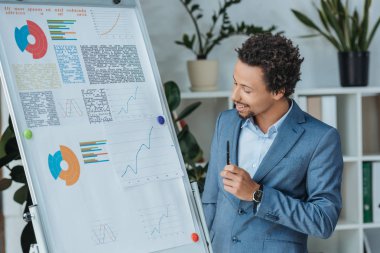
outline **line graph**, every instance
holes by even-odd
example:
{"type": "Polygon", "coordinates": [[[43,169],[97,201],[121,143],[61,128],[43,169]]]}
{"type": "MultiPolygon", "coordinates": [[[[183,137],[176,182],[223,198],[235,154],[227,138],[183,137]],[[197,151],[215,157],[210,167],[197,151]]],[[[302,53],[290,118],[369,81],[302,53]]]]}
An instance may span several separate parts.
{"type": "Polygon", "coordinates": [[[127,15],[124,11],[116,14],[114,10],[110,9],[104,9],[100,10],[100,9],[95,10],[93,9],[90,13],[94,26],[96,32],[98,36],[102,39],[126,39],[130,42],[134,42],[134,36],[132,32],[130,32],[131,27],[133,27],[131,17],[127,15]]]}
{"type": "Polygon", "coordinates": [[[107,97],[113,117],[114,121],[119,121],[119,122],[131,120],[135,121],[154,117],[152,110],[147,110],[148,101],[154,103],[150,95],[151,93],[146,86],[142,85],[132,84],[128,84],[127,87],[123,87],[110,89],[107,89],[107,97]]]}
{"type": "Polygon", "coordinates": [[[115,22],[110,29],[100,34],[101,35],[105,35],[111,32],[112,32],[112,31],[118,23],[120,16],[120,12],[117,17],[115,22]]]}
{"type": "Polygon", "coordinates": [[[109,127],[108,132],[109,140],[109,151],[110,157],[113,162],[113,167],[125,187],[133,186],[156,181],[166,180],[183,176],[183,174],[178,156],[171,136],[167,125],[161,125],[157,122],[156,117],[149,117],[151,118],[131,121],[123,121],[109,127]]]}
{"type": "Polygon", "coordinates": [[[69,98],[67,99],[66,99],[62,102],[58,102],[59,109],[62,111],[63,115],[62,115],[64,118],[81,117],[83,116],[83,111],[80,107],[79,103],[73,98],[69,98]]]}
{"type": "Polygon", "coordinates": [[[134,95],[130,96],[127,101],[126,105],[121,108],[118,114],[119,116],[122,113],[126,113],[126,115],[129,111],[129,104],[131,100],[134,100],[134,102],[137,98],[137,93],[138,87],[137,85],[135,91],[134,95]]]}
{"type": "Polygon", "coordinates": [[[167,213],[162,214],[160,218],[159,219],[157,226],[153,228],[152,233],[151,231],[151,235],[155,234],[156,233],[161,234],[161,224],[164,218],[169,218],[169,208],[167,205],[166,212],[167,213]]]}
{"type": "Polygon", "coordinates": [[[192,243],[191,234],[196,232],[195,224],[193,221],[191,211],[187,197],[186,190],[182,187],[183,183],[181,177],[176,179],[168,180],[149,184],[144,187],[137,187],[133,190],[141,201],[134,206],[137,225],[141,230],[141,240],[146,241],[151,250],[146,250],[146,252],[157,252],[161,249],[165,249],[172,248],[192,243]]]}
{"type": "Polygon", "coordinates": [[[59,118],[61,126],[78,125],[87,124],[88,120],[88,115],[87,117],[86,109],[81,91],[74,87],[66,87],[64,92],[58,92],[54,93],[54,100],[56,107],[57,114],[59,118]]]}
{"type": "Polygon", "coordinates": [[[184,228],[181,223],[181,217],[179,211],[176,206],[171,204],[161,205],[151,207],[144,209],[139,209],[140,217],[141,221],[143,225],[145,233],[148,239],[153,240],[166,239],[169,237],[176,237],[184,235],[184,228]]]}
{"type": "Polygon", "coordinates": [[[135,159],[135,168],[128,164],[126,167],[125,171],[122,175],[123,178],[128,171],[128,170],[132,171],[134,174],[138,174],[138,158],[140,151],[142,151],[143,148],[145,148],[149,150],[151,149],[151,135],[153,128],[153,126],[152,126],[149,133],[148,140],[148,144],[141,144],[141,145],[136,154],[135,159]]]}
{"type": "Polygon", "coordinates": [[[104,221],[97,221],[93,223],[92,232],[92,239],[96,245],[101,245],[111,243],[116,241],[117,240],[117,236],[112,227],[112,225],[104,221]]]}

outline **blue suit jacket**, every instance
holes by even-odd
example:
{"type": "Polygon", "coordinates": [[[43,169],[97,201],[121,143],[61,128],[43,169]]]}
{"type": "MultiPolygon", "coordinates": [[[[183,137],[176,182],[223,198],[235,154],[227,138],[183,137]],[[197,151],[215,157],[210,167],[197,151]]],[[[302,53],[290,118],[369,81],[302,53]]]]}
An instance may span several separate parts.
{"type": "Polygon", "coordinates": [[[307,236],[311,235],[323,238],[329,237],[335,229],[341,208],[341,196],[340,192],[343,163],[339,135],[336,129],[329,126],[314,118],[300,109],[293,100],[293,107],[279,129],[278,134],[255,174],[252,180],[264,185],[264,194],[259,209],[252,202],[242,201],[224,190],[220,171],[226,166],[226,142],[229,141],[231,145],[231,163],[237,164],[238,141],[242,123],[235,109],[223,112],[218,118],[211,148],[211,153],[205,188],[202,198],[203,206],[214,252],[219,253],[255,252],[260,253],[302,253],[307,252],[307,236]]]}

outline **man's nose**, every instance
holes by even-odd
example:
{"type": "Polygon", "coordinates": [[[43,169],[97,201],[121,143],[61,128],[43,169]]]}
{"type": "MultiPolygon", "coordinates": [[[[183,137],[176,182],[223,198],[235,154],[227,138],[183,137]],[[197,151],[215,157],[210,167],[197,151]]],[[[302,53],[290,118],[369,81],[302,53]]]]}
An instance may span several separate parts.
{"type": "Polygon", "coordinates": [[[240,90],[237,84],[236,86],[234,86],[232,90],[231,99],[234,101],[239,101],[240,99],[240,90]]]}

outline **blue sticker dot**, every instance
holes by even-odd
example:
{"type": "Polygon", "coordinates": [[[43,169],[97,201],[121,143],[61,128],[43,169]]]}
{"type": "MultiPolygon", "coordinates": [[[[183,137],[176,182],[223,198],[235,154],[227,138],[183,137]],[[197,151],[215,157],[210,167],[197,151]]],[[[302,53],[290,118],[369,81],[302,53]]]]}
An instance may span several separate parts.
{"type": "Polygon", "coordinates": [[[157,119],[158,123],[162,125],[165,123],[165,118],[162,116],[158,116],[157,119]]]}

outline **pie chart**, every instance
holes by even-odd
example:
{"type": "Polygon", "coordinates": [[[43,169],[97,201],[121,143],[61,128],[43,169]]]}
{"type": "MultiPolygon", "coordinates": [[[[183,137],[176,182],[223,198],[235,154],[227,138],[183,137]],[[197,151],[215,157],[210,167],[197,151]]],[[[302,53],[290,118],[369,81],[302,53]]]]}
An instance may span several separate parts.
{"type": "Polygon", "coordinates": [[[33,21],[27,20],[27,24],[20,28],[16,27],[14,32],[16,42],[18,47],[22,52],[26,51],[33,55],[33,59],[40,59],[46,54],[48,45],[47,40],[45,34],[41,28],[35,23],[33,21]],[[28,40],[28,36],[32,36],[34,38],[34,42],[32,45],[28,40]]]}
{"type": "Polygon", "coordinates": [[[54,179],[58,180],[58,177],[66,182],[66,185],[70,186],[74,184],[78,181],[80,173],[80,167],[79,162],[74,152],[69,148],[60,144],[60,150],[53,155],[49,154],[48,159],[48,163],[50,171],[54,179]],[[67,169],[62,169],[62,161],[65,161],[67,165],[67,169]]]}

